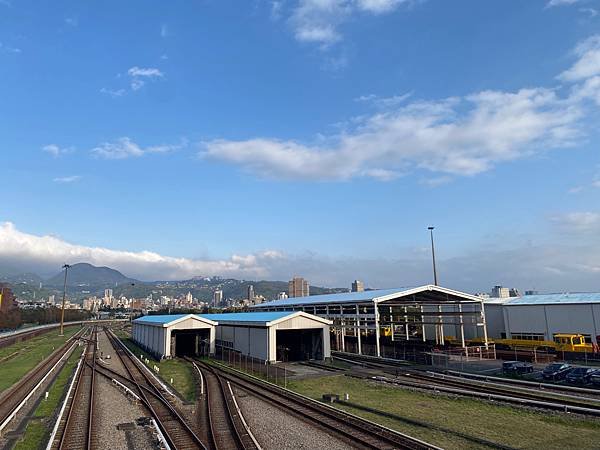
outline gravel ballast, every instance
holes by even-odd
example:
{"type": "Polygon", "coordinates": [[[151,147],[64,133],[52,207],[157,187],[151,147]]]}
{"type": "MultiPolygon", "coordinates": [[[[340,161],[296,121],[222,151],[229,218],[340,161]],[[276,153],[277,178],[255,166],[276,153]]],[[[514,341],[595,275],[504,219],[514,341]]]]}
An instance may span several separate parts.
{"type": "Polygon", "coordinates": [[[326,449],[331,450],[345,450],[352,448],[349,444],[330,435],[319,428],[303,421],[285,411],[278,408],[267,402],[252,396],[240,389],[233,389],[236,399],[244,417],[255,437],[264,450],[326,449]]]}

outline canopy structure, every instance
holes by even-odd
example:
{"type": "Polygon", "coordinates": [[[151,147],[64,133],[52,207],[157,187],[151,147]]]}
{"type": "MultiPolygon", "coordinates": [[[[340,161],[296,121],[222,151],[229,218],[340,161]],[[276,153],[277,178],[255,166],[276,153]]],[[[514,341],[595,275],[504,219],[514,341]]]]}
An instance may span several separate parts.
{"type": "Polygon", "coordinates": [[[454,340],[465,348],[467,338],[479,338],[487,346],[487,332],[483,300],[477,296],[434,285],[427,285],[418,287],[366,291],[290,298],[254,305],[253,310],[268,311],[302,311],[334,321],[332,329],[336,336],[338,350],[346,351],[346,345],[349,340],[358,353],[363,353],[364,343],[374,343],[374,355],[381,356],[381,343],[416,342],[444,345],[447,341],[454,340]]]}

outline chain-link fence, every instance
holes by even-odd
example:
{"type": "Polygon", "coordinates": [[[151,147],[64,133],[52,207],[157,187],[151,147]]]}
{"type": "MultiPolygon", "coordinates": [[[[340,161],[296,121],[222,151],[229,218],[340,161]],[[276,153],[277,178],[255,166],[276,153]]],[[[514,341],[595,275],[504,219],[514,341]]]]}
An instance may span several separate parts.
{"type": "Polygon", "coordinates": [[[240,352],[233,349],[221,347],[217,346],[214,358],[229,366],[243,371],[276,384],[283,386],[287,386],[288,377],[291,373],[284,367],[280,367],[270,364],[263,360],[246,355],[241,354],[240,352]]]}

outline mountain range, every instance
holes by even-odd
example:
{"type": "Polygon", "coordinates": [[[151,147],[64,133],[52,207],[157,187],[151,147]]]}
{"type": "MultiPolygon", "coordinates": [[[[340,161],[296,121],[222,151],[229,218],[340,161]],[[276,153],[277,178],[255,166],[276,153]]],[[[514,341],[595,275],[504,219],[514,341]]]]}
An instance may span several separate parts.
{"type": "MultiPolygon", "coordinates": [[[[151,295],[156,296],[164,295],[173,297],[177,297],[191,292],[194,297],[207,302],[211,300],[215,289],[222,289],[224,298],[240,299],[247,296],[248,288],[251,284],[254,288],[255,295],[262,295],[268,300],[275,299],[278,293],[287,291],[288,283],[283,281],[271,281],[265,280],[253,281],[216,277],[195,277],[189,280],[171,281],[140,281],[126,276],[117,270],[107,267],[99,267],[86,263],[77,263],[69,267],[67,281],[67,289],[69,297],[73,300],[80,300],[91,295],[102,296],[105,289],[112,289],[114,295],[118,297],[124,295],[128,297],[141,298],[151,295]]],[[[64,270],[47,279],[31,273],[15,274],[3,273],[0,267],[0,281],[5,281],[15,286],[15,294],[26,300],[40,299],[52,294],[62,294],[64,279],[64,270]]],[[[310,286],[311,295],[341,292],[347,292],[347,288],[329,288],[314,286],[310,286]]]]}

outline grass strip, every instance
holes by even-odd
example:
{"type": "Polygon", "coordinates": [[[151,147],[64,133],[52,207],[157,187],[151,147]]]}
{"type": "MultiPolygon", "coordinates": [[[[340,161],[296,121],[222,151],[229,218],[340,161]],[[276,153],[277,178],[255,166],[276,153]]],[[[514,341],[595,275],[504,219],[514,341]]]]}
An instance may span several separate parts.
{"type": "Polygon", "coordinates": [[[80,329],[78,326],[65,328],[64,332],[64,336],[58,336],[58,331],[54,330],[26,341],[20,342],[4,348],[0,349],[0,359],[12,355],[9,359],[3,361],[0,367],[0,393],[9,388],[37,366],[40,362],[49,357],[52,352],[80,329]]]}
{"type": "Polygon", "coordinates": [[[600,441],[600,420],[577,415],[543,412],[484,401],[445,395],[439,395],[383,385],[377,382],[352,378],[340,375],[288,381],[288,388],[318,400],[326,393],[349,394],[351,402],[361,407],[370,408],[404,418],[429,424],[439,429],[429,429],[371,412],[338,404],[334,406],[399,431],[448,449],[477,448],[487,447],[447,433],[454,432],[499,443],[505,446],[526,449],[562,449],[566,448],[597,449],[600,441]]]}
{"type": "Polygon", "coordinates": [[[53,424],[52,418],[58,409],[61,401],[64,397],[66,389],[81,354],[79,347],[76,347],[59,373],[51,385],[48,391],[48,399],[43,399],[39,403],[26,427],[23,437],[17,441],[14,450],[29,450],[40,449],[45,444],[49,437],[53,424]]]}

